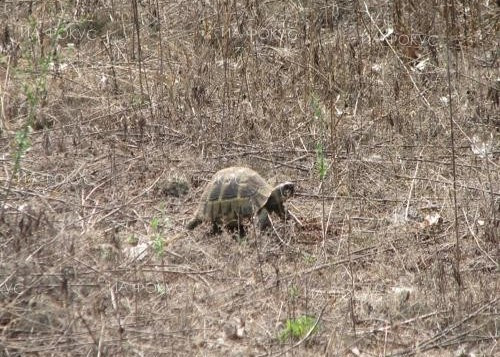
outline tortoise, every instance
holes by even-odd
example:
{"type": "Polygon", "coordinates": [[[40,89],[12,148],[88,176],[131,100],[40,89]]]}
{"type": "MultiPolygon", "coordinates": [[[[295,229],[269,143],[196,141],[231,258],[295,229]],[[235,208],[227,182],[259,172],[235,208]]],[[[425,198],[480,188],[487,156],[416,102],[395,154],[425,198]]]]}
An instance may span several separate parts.
{"type": "Polygon", "coordinates": [[[186,226],[190,231],[204,221],[213,223],[215,233],[221,223],[232,229],[239,228],[240,234],[244,234],[243,220],[257,216],[260,231],[270,226],[269,213],[276,213],[284,220],[287,213],[284,202],[294,194],[294,184],[288,181],[280,184],[273,188],[254,170],[244,167],[229,167],[216,172],[202,194],[200,204],[194,216],[186,226]]]}

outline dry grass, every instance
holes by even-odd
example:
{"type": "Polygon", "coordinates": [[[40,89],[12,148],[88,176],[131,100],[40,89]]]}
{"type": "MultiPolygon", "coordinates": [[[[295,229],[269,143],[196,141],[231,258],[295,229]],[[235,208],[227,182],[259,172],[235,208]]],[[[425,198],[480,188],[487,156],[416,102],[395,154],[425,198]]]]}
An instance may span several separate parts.
{"type": "Polygon", "coordinates": [[[0,356],[50,355],[327,356],[489,356],[498,355],[500,171],[499,167],[498,60],[498,3],[447,0],[448,8],[437,1],[162,1],[33,1],[0,3],[0,141],[0,195],[0,356]],[[216,170],[235,164],[253,167],[272,183],[292,179],[299,187],[290,207],[304,225],[276,222],[276,232],[236,241],[227,233],[211,236],[205,226],[188,233],[182,226],[194,211],[205,182],[216,170]],[[317,330],[298,339],[279,340],[287,320],[312,315],[317,330]],[[327,174],[322,180],[318,171],[318,148],[322,148],[327,174]],[[450,142],[450,90],[455,142],[450,142]],[[174,182],[187,183],[189,191],[176,192],[174,182]],[[452,169],[452,150],[455,154],[455,174],[452,169]]]}

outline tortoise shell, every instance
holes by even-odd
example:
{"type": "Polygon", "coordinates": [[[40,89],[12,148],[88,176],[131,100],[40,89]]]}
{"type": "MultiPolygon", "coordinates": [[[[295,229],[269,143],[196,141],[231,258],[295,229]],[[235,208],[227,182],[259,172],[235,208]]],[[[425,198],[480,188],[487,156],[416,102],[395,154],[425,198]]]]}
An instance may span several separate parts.
{"type": "Polygon", "coordinates": [[[215,224],[238,225],[243,220],[258,215],[261,227],[266,225],[268,220],[268,213],[275,212],[284,217],[285,211],[283,204],[284,200],[293,193],[293,184],[288,182],[280,185],[275,188],[271,187],[258,173],[251,169],[244,167],[230,167],[218,171],[213,177],[203,192],[200,205],[193,219],[188,223],[187,228],[192,229],[202,222],[207,221],[215,224]]]}

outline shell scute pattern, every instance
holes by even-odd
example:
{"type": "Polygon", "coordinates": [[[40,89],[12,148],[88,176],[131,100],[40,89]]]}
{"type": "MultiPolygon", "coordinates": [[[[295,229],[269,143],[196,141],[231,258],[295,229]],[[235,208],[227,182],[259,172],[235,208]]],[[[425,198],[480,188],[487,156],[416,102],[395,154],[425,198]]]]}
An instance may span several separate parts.
{"type": "Polygon", "coordinates": [[[251,216],[264,205],[271,191],[271,187],[258,175],[250,169],[242,168],[229,168],[220,171],[212,180],[206,189],[208,197],[204,204],[203,215],[213,221],[221,220],[230,221],[251,216]]]}
{"type": "Polygon", "coordinates": [[[207,186],[201,198],[201,206],[197,213],[197,217],[202,220],[208,220],[213,222],[220,221],[228,222],[250,217],[257,211],[264,206],[272,190],[272,189],[262,177],[252,170],[247,168],[239,167],[231,167],[217,172],[210,182],[207,186]]]}
{"type": "Polygon", "coordinates": [[[293,194],[293,183],[289,182],[281,184],[274,188],[269,185],[258,173],[251,169],[243,167],[230,167],[219,171],[215,174],[205,189],[202,195],[200,205],[194,217],[187,225],[187,229],[192,229],[203,221],[209,221],[215,224],[230,224],[239,223],[242,219],[250,218],[257,214],[259,215],[259,223],[262,228],[269,223],[268,217],[268,213],[274,212],[279,214],[283,219],[285,211],[283,207],[283,203],[290,194],[293,194]]]}

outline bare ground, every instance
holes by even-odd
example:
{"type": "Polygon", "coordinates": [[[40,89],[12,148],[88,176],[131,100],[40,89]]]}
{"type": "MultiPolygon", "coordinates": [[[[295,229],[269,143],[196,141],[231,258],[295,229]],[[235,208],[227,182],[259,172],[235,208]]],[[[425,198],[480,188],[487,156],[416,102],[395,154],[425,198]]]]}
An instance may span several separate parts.
{"type": "Polygon", "coordinates": [[[50,355],[229,356],[493,356],[499,354],[499,237],[500,196],[498,86],[498,4],[490,1],[447,1],[448,7],[434,1],[347,2],[301,1],[166,1],[122,2],[98,0],[90,2],[28,1],[0,3],[3,32],[0,37],[0,165],[0,356],[50,355]],[[288,206],[303,224],[274,220],[275,230],[260,234],[249,225],[247,238],[236,240],[227,232],[212,236],[207,225],[188,232],[183,227],[195,210],[205,184],[215,171],[234,164],[252,167],[273,184],[292,179],[297,185],[297,193],[288,206]],[[290,319],[312,316],[316,329],[292,339],[280,338],[290,319]]]}

